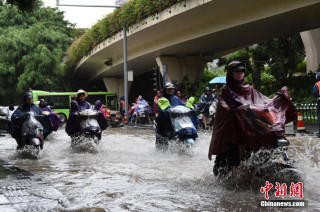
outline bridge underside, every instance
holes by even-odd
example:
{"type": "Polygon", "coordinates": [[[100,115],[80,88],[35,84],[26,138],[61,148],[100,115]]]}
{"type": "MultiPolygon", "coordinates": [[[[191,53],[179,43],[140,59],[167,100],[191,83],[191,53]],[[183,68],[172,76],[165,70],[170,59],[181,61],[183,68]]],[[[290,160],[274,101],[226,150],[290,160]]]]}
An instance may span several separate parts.
{"type": "MultiPolygon", "coordinates": [[[[200,4],[182,12],[176,11],[172,7],[170,14],[162,14],[169,11],[164,11],[156,20],[146,19],[146,23],[134,26],[140,30],[130,27],[127,37],[128,49],[128,70],[133,70],[134,75],[139,75],[147,71],[151,71],[153,67],[164,63],[160,60],[169,62],[172,66],[177,67],[177,61],[183,69],[175,70],[179,74],[173,74],[172,78],[181,77],[186,73],[190,74],[195,71],[201,72],[205,63],[239,49],[252,44],[279,36],[302,32],[318,28],[320,28],[320,1],[305,1],[295,0],[287,1],[251,0],[243,1],[233,0],[223,1],[223,3],[207,0],[206,3],[200,4]],[[182,60],[188,61],[188,58],[198,58],[197,67],[193,67],[189,71],[186,65],[181,65],[182,60]]],[[[86,82],[111,77],[115,78],[123,77],[123,60],[122,33],[120,33],[113,38],[105,41],[106,43],[99,44],[92,54],[77,66],[75,73],[78,82],[86,82]],[[104,63],[110,58],[112,61],[112,65],[108,66],[104,63]]],[[[186,1],[190,4],[204,1],[186,1]]],[[[187,5],[186,8],[193,6],[187,5]]]]}

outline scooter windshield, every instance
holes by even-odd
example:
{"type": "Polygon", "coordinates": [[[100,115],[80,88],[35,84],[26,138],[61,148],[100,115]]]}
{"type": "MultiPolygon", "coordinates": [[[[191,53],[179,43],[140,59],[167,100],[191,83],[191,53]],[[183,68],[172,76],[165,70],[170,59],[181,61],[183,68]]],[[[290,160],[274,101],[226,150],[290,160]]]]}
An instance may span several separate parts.
{"type": "Polygon", "coordinates": [[[196,130],[191,119],[192,112],[190,108],[183,106],[174,106],[176,107],[169,108],[168,111],[170,115],[172,125],[174,128],[176,133],[183,129],[190,128],[196,130]]]}
{"type": "Polygon", "coordinates": [[[37,135],[37,132],[38,130],[43,131],[43,127],[41,123],[36,119],[34,113],[32,111],[25,113],[21,114],[25,119],[24,123],[23,123],[21,132],[23,136],[32,136],[37,135]]]}
{"type": "Polygon", "coordinates": [[[97,115],[98,115],[97,111],[95,111],[91,109],[87,109],[80,112],[79,113],[81,121],[80,122],[80,126],[82,130],[89,128],[91,129],[95,129],[99,128],[99,125],[97,119],[97,115]]]}

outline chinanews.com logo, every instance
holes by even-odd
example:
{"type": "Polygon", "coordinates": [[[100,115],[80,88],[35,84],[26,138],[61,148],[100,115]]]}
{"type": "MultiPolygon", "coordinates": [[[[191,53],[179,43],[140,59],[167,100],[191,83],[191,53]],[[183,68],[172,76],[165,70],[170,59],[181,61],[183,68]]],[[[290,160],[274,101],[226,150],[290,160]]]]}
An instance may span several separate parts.
{"type": "Polygon", "coordinates": [[[259,192],[264,194],[264,196],[265,200],[263,200],[259,201],[258,206],[261,207],[307,207],[307,201],[302,199],[304,198],[303,191],[303,183],[301,182],[293,183],[292,181],[288,189],[288,185],[285,183],[280,184],[279,182],[276,182],[275,185],[271,183],[268,181],[266,181],[265,186],[261,187],[259,192]],[[279,200],[275,199],[269,200],[270,196],[271,194],[272,196],[271,189],[274,188],[272,191],[274,191],[274,197],[277,198],[284,198],[288,197],[291,198],[295,198],[293,199],[284,199],[286,200],[280,199],[279,200]]]}

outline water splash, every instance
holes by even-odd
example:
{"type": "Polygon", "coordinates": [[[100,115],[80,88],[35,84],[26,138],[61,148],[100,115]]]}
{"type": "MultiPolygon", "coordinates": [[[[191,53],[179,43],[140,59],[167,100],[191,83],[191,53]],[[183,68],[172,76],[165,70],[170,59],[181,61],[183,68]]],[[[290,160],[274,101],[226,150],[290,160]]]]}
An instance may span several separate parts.
{"type": "Polygon", "coordinates": [[[74,152],[83,152],[94,153],[98,153],[98,149],[97,147],[98,141],[92,138],[84,136],[75,136],[77,137],[73,137],[71,141],[71,147],[74,152]]]}
{"type": "MultiPolygon", "coordinates": [[[[239,188],[234,184],[229,185],[228,190],[222,181],[213,176],[212,170],[213,162],[208,160],[207,155],[210,143],[211,133],[200,133],[196,144],[192,149],[192,156],[185,154],[180,154],[178,148],[173,147],[172,151],[157,151],[155,147],[155,137],[154,132],[146,130],[135,130],[116,128],[105,132],[99,145],[99,151],[95,154],[74,153],[70,146],[70,138],[64,132],[59,132],[58,137],[46,142],[42,156],[39,160],[15,160],[10,162],[41,177],[43,181],[48,182],[53,187],[62,193],[67,200],[66,204],[52,205],[63,211],[92,211],[96,210],[115,211],[226,211],[234,210],[251,211],[258,211],[257,202],[265,197],[256,189],[251,187],[245,188],[241,183],[252,183],[246,178],[241,178],[237,181],[239,188]]],[[[290,143],[288,156],[295,161],[296,168],[306,174],[304,182],[305,198],[308,202],[308,210],[320,210],[318,201],[320,193],[317,189],[319,182],[320,171],[318,154],[320,139],[312,137],[289,137],[290,143]]],[[[8,158],[9,152],[15,151],[15,141],[0,141],[2,157],[8,158]]],[[[264,182],[256,187],[263,186],[264,182]]]]}
{"type": "Polygon", "coordinates": [[[33,146],[29,145],[27,145],[22,149],[15,150],[17,151],[9,157],[12,159],[26,159],[35,160],[40,158],[42,154],[41,155],[41,151],[33,146]]]}

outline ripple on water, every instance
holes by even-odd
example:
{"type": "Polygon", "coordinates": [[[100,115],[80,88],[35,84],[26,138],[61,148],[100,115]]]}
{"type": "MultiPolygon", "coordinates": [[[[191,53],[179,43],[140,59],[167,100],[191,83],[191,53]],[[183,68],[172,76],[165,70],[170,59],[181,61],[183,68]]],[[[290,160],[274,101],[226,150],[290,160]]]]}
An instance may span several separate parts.
{"type": "MultiPolygon", "coordinates": [[[[264,195],[255,189],[247,187],[240,189],[235,186],[227,188],[220,180],[214,177],[212,173],[213,161],[208,161],[207,154],[212,134],[205,132],[200,132],[196,144],[192,150],[192,154],[181,154],[179,148],[174,147],[169,151],[157,151],[155,147],[155,136],[153,130],[111,129],[105,131],[98,147],[98,152],[94,154],[85,152],[73,152],[71,146],[69,137],[61,130],[46,142],[40,158],[36,160],[13,158],[8,157],[15,152],[15,142],[10,138],[0,139],[2,158],[41,177],[43,181],[47,182],[53,187],[62,193],[68,201],[65,205],[60,204],[60,209],[68,211],[89,209],[111,211],[226,211],[235,210],[252,211],[261,210],[257,207],[258,201],[264,200],[264,195]]],[[[288,155],[295,160],[297,168],[305,174],[304,186],[305,190],[305,199],[309,201],[309,210],[319,209],[318,201],[320,192],[317,188],[320,181],[319,157],[320,139],[307,136],[288,137],[291,143],[288,155]]]]}

